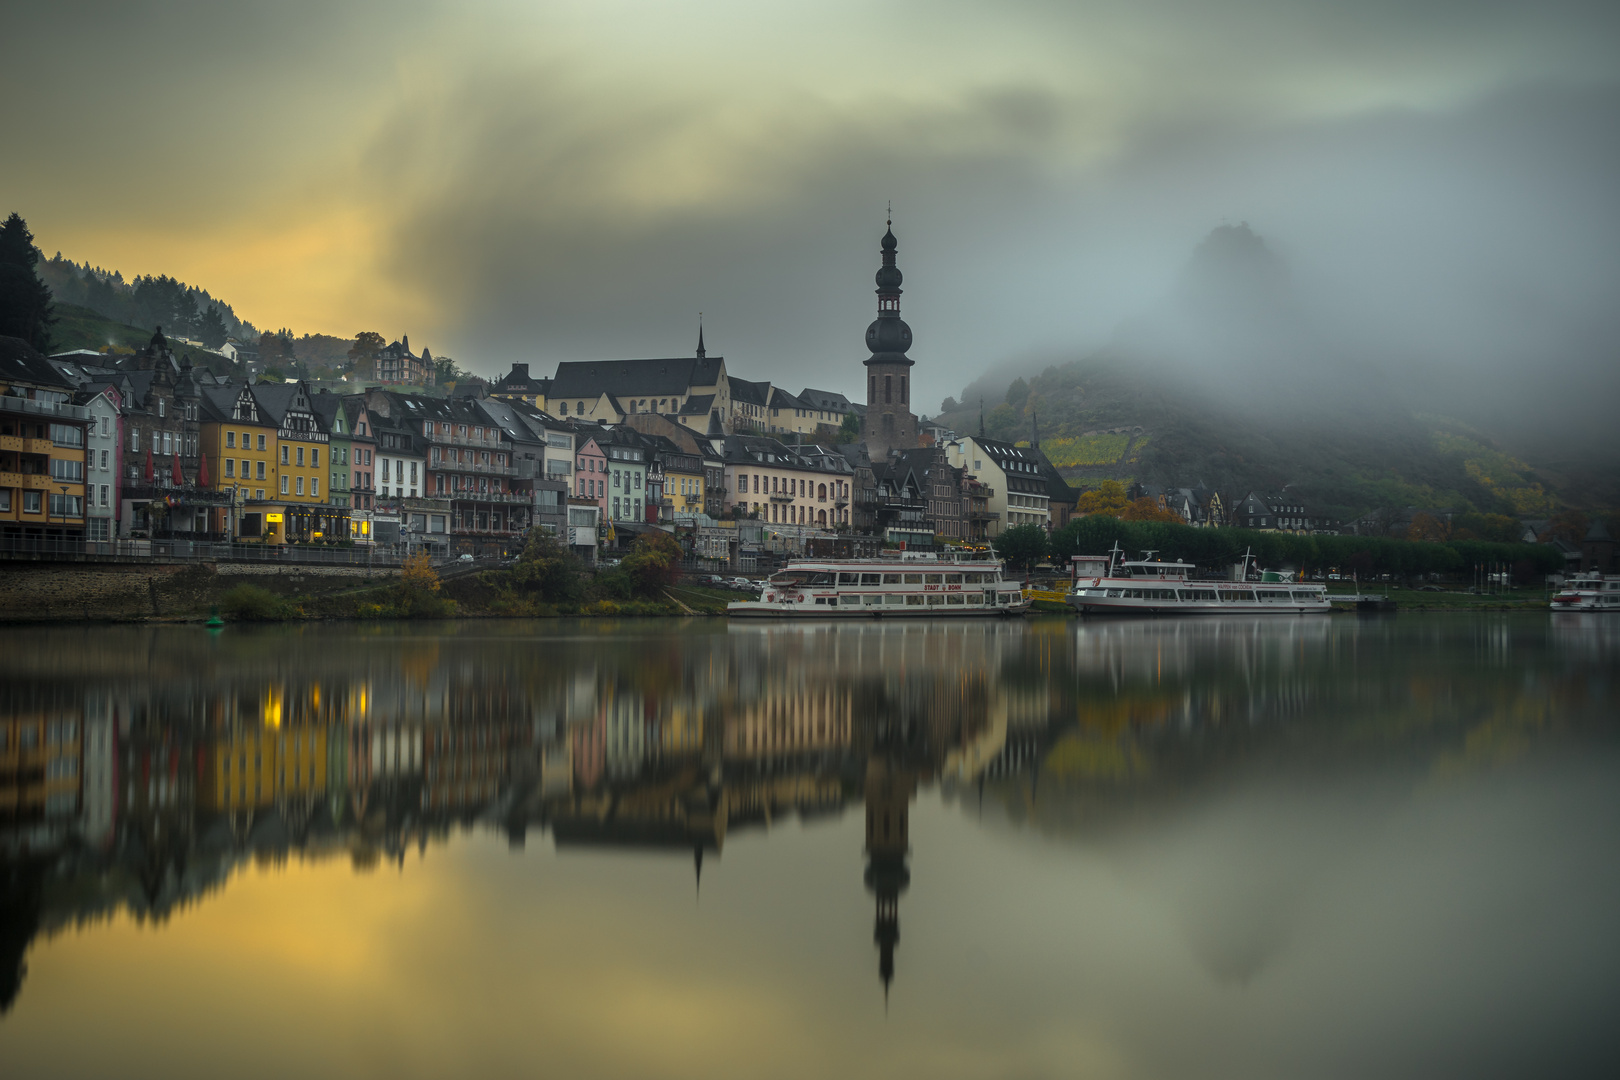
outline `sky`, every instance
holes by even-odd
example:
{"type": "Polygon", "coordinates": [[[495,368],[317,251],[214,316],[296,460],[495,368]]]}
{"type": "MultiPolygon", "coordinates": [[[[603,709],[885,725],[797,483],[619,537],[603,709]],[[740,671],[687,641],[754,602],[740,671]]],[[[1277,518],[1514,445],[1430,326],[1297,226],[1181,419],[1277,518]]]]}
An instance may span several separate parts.
{"type": "Polygon", "coordinates": [[[43,250],[134,274],[167,273],[209,290],[259,326],[347,336],[374,329],[493,376],[512,363],[691,354],[701,311],[708,345],[738,376],[858,393],[885,210],[892,203],[920,405],[939,401],[995,365],[1034,365],[1087,354],[1170,291],[1195,246],[1218,224],[1246,221],[1282,256],[1323,331],[1439,378],[1485,383],[1529,364],[1554,382],[1606,377],[1620,366],[1620,199],[1620,5],[1600,2],[1161,0],[1032,3],[457,2],[67,3],[10,11],[0,98],[11,103],[0,161],[0,213],[23,213],[43,250]]]}

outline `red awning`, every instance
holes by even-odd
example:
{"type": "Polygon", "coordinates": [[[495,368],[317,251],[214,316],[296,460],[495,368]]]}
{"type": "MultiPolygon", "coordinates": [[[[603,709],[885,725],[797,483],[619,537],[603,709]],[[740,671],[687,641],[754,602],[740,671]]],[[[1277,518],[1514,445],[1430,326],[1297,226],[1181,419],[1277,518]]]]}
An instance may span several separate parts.
{"type": "Polygon", "coordinates": [[[206,454],[200,455],[198,474],[198,486],[205,489],[210,487],[210,480],[207,463],[206,454]]]}
{"type": "Polygon", "coordinates": [[[177,451],[173,454],[172,477],[172,481],[175,486],[183,486],[184,482],[180,458],[177,451]]]}

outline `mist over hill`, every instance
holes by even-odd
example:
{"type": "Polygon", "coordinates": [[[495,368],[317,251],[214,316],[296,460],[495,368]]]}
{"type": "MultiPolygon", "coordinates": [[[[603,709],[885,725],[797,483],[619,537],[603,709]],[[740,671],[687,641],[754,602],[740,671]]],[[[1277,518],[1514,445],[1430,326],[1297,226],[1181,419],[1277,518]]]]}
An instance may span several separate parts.
{"type": "Polygon", "coordinates": [[[1565,363],[1496,368],[1482,387],[1425,363],[1368,327],[1354,337],[1341,331],[1352,320],[1327,297],[1307,297],[1295,286],[1287,263],[1247,224],[1218,226],[1196,247],[1174,287],[1158,304],[1120,326],[1110,343],[1088,356],[1002,366],[977,380],[939,418],[960,431],[977,431],[981,416],[990,436],[1023,441],[1038,433],[1048,457],[1076,484],[1114,478],[1186,487],[1202,482],[1233,493],[1289,487],[1322,509],[1347,517],[1382,506],[1454,507],[1525,516],[1548,514],[1560,505],[1611,506],[1620,498],[1620,441],[1610,412],[1620,397],[1620,376],[1613,365],[1594,364],[1580,350],[1564,351],[1565,363]]]}

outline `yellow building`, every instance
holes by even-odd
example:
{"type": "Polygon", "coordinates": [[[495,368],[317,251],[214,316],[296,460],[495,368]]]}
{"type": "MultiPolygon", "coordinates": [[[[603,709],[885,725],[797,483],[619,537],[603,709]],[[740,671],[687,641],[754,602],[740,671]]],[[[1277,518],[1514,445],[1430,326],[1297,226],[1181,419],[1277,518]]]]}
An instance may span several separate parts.
{"type": "Polygon", "coordinates": [[[13,823],[72,815],[78,808],[81,782],[81,722],[79,713],[60,710],[22,710],[0,719],[0,822],[13,823]]]}
{"type": "Polygon", "coordinates": [[[261,415],[251,387],[245,385],[238,388],[208,388],[203,390],[201,405],[200,446],[208,462],[208,477],[214,489],[238,493],[234,510],[237,520],[229,531],[236,538],[262,536],[263,505],[268,497],[273,498],[278,488],[276,424],[261,415]],[[244,533],[242,516],[256,513],[253,532],[244,533]]]}
{"type": "MultiPolygon", "coordinates": [[[[670,500],[675,514],[695,514],[704,512],[704,478],[702,472],[671,468],[670,462],[684,459],[686,455],[676,456],[672,455],[665,458],[664,483],[664,497],[670,500]]],[[[698,461],[701,470],[701,459],[693,459],[698,461]]]]}
{"type": "Polygon", "coordinates": [[[272,687],[259,704],[259,721],[241,720],[232,723],[211,741],[198,797],[202,809],[219,812],[271,806],[286,798],[324,794],[327,788],[328,723],[320,720],[318,708],[294,708],[283,699],[280,688],[272,687]]]}
{"type": "Polygon", "coordinates": [[[85,454],[87,430],[92,421],[88,408],[70,403],[71,386],[42,355],[17,338],[0,338],[0,536],[19,539],[78,540],[84,537],[85,454]]]}

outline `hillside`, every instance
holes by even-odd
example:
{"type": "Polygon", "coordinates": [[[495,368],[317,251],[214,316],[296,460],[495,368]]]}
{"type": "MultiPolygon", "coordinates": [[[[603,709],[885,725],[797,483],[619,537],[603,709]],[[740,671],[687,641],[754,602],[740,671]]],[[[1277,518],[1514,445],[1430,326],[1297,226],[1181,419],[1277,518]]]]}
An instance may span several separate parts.
{"type": "Polygon", "coordinates": [[[57,302],[53,305],[57,320],[51,332],[53,350],[59,352],[81,349],[98,350],[111,346],[114,350],[134,351],[151,339],[152,332],[115,321],[87,308],[77,305],[57,302]]]}
{"type": "MultiPolygon", "coordinates": [[[[1070,482],[1084,488],[1107,478],[1175,486],[1206,484],[1238,496],[1250,489],[1273,491],[1289,485],[1320,511],[1345,519],[1382,506],[1463,507],[1518,516],[1546,516],[1560,499],[1549,478],[1501,450],[1490,437],[1443,416],[1411,414],[1393,406],[1347,416],[1324,409],[1291,416],[1268,409],[1244,409],[1200,393],[1196,387],[1168,382],[1117,357],[1103,355],[1050,368],[1027,383],[1028,394],[1017,407],[1004,402],[985,414],[985,428],[990,437],[1022,442],[1030,439],[1032,418],[1038,418],[1042,449],[1070,482]]],[[[939,421],[964,433],[978,430],[978,411],[961,408],[940,415],[939,421]]]]}
{"type": "Polygon", "coordinates": [[[1222,226],[1197,249],[1171,297],[1121,329],[1107,348],[1051,366],[1026,380],[986,375],[964,391],[962,404],[948,398],[938,420],[960,432],[978,431],[982,395],[988,436],[1026,442],[1037,419],[1043,450],[1071,483],[1087,487],[1107,478],[1171,486],[1208,485],[1238,497],[1249,490],[1274,491],[1288,485],[1319,511],[1345,520],[1380,507],[1458,508],[1523,517],[1546,517],[1562,505],[1588,509],[1613,507],[1620,499],[1613,463],[1594,459],[1537,466],[1476,420],[1472,425],[1406,387],[1409,381],[1348,354],[1328,335],[1316,330],[1289,288],[1287,270],[1247,226],[1222,226]]]}

